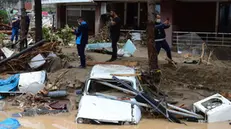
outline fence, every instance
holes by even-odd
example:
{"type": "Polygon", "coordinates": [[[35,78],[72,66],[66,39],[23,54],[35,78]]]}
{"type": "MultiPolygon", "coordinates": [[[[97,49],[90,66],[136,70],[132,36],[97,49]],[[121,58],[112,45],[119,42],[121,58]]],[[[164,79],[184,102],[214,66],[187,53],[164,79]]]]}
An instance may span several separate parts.
{"type": "Polygon", "coordinates": [[[231,33],[224,33],[206,32],[190,32],[174,31],[173,34],[173,44],[178,45],[182,44],[185,45],[201,45],[203,42],[207,44],[207,46],[218,46],[231,47],[231,33]]]}

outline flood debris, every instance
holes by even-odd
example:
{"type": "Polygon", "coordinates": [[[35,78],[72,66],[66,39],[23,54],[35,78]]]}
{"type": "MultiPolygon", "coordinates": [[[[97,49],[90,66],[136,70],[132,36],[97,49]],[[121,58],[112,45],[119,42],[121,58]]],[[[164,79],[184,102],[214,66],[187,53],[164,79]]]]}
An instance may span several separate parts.
{"type": "Polygon", "coordinates": [[[215,94],[215,95],[208,97],[193,104],[193,108],[194,112],[200,113],[201,114],[205,117],[204,121],[209,123],[218,122],[222,122],[231,120],[231,111],[230,113],[231,107],[231,102],[225,98],[221,95],[219,94],[215,94]]]}
{"type": "MultiPolygon", "coordinates": [[[[128,123],[129,124],[138,124],[141,118],[141,110],[138,106],[133,104],[120,101],[122,99],[130,100],[135,102],[134,96],[125,94],[130,92],[127,90],[120,84],[113,80],[111,74],[119,74],[121,70],[126,74],[135,74],[135,69],[120,65],[97,65],[93,67],[89,78],[84,89],[82,97],[79,104],[78,114],[76,118],[77,123],[96,123],[101,124],[105,123],[122,124],[128,123]],[[114,100],[104,96],[106,95],[117,98],[114,100]]],[[[135,76],[131,77],[122,77],[125,82],[126,80],[129,84],[133,84],[132,87],[136,89],[140,89],[140,87],[136,81],[135,76]]]]}
{"type": "Polygon", "coordinates": [[[15,52],[11,50],[6,47],[4,47],[0,49],[0,53],[4,54],[1,56],[3,56],[2,59],[8,58],[12,56],[14,53],[15,52]]]}
{"type": "Polygon", "coordinates": [[[48,107],[40,107],[36,108],[32,109],[34,108],[25,109],[23,112],[19,113],[16,113],[11,116],[16,117],[23,117],[25,116],[30,117],[38,115],[54,114],[63,113],[67,112],[67,109],[55,110],[57,109],[52,109],[48,107]]]}
{"type": "Polygon", "coordinates": [[[11,91],[16,91],[18,85],[19,79],[19,74],[14,74],[16,75],[13,75],[8,78],[4,80],[0,79],[0,99],[2,99],[5,97],[1,94],[3,93],[11,91]]]}
{"type": "MultiPolygon", "coordinates": [[[[111,47],[111,43],[96,43],[92,44],[89,44],[86,46],[86,50],[93,52],[101,53],[103,54],[107,54],[111,55],[112,53],[111,47]]],[[[129,38],[126,43],[117,51],[118,56],[123,57],[123,56],[125,57],[129,57],[133,55],[136,50],[136,48],[132,41],[129,38]]]]}
{"type": "Polygon", "coordinates": [[[3,129],[17,129],[21,126],[18,120],[13,118],[9,118],[5,119],[5,120],[0,122],[0,128],[3,129]]]}
{"type": "Polygon", "coordinates": [[[46,72],[44,71],[36,71],[38,72],[34,72],[24,73],[20,74],[19,78],[19,82],[18,87],[20,92],[25,93],[29,92],[30,93],[36,94],[45,87],[46,74],[46,72]]]}
{"type": "Polygon", "coordinates": [[[46,42],[43,40],[39,42],[38,42],[30,47],[5,59],[0,61],[1,69],[0,71],[2,72],[7,71],[21,71],[38,70],[42,70],[44,69],[48,71],[49,72],[53,72],[62,68],[66,67],[66,57],[62,55],[61,49],[58,47],[59,43],[57,42],[46,42]],[[60,58],[60,57],[65,57],[61,59],[60,58]]]}
{"type": "Polygon", "coordinates": [[[82,94],[83,94],[79,104],[78,114],[76,118],[77,123],[94,123],[101,124],[108,123],[121,124],[121,121],[124,125],[125,123],[132,124],[138,124],[140,120],[141,116],[141,107],[151,109],[150,111],[164,116],[166,118],[171,122],[182,123],[179,118],[190,121],[198,122],[206,117],[191,111],[167,103],[165,99],[158,100],[157,97],[151,96],[145,92],[140,84],[139,80],[137,79],[137,75],[138,75],[134,69],[125,66],[119,65],[112,65],[102,64],[100,65],[95,65],[92,69],[90,77],[87,81],[82,94]],[[127,111],[126,105],[132,106],[136,108],[128,109],[132,111],[127,111]],[[131,116],[127,115],[124,111],[129,112],[136,113],[131,116]],[[104,108],[104,104],[113,106],[111,107],[104,108]],[[117,115],[111,114],[109,112],[116,112],[117,115]],[[124,71],[122,75],[120,71],[124,71]],[[121,117],[117,117],[118,114],[121,117]],[[116,107],[116,109],[113,108],[116,107]]]}

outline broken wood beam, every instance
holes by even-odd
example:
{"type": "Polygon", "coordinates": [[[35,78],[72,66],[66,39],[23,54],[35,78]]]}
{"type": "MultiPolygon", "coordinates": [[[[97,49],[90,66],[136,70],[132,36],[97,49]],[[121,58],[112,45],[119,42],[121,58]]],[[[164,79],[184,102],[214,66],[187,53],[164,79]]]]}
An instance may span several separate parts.
{"type": "Polygon", "coordinates": [[[0,30],[0,33],[7,34],[7,35],[11,35],[12,34],[12,30],[0,30]]]}
{"type": "Polygon", "coordinates": [[[25,49],[19,53],[10,57],[5,59],[1,61],[0,62],[0,66],[6,63],[12,59],[16,58],[23,54],[28,52],[37,47],[43,44],[44,42],[45,44],[45,40],[44,39],[38,42],[34,45],[26,49],[25,49]]]}
{"type": "Polygon", "coordinates": [[[138,62],[132,61],[134,62],[130,61],[123,61],[109,62],[96,62],[91,61],[87,62],[88,67],[89,66],[93,66],[99,64],[105,64],[118,65],[122,65],[130,67],[134,67],[138,66],[138,62]]]}

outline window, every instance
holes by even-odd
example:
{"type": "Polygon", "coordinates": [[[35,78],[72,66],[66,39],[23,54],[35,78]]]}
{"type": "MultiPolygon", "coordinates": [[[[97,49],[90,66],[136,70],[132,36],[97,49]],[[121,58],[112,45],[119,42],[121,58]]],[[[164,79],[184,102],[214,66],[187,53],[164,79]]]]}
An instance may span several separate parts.
{"type": "MultiPolygon", "coordinates": [[[[87,90],[89,94],[100,93],[108,95],[110,95],[118,97],[130,97],[129,95],[123,92],[122,91],[115,88],[113,88],[109,86],[106,86],[108,85],[106,84],[111,85],[117,86],[124,89],[129,90],[129,89],[120,83],[114,80],[99,80],[101,81],[95,80],[90,80],[90,84],[87,90]]],[[[128,81],[126,81],[124,82],[131,86],[132,86],[132,83],[128,81]]]]}

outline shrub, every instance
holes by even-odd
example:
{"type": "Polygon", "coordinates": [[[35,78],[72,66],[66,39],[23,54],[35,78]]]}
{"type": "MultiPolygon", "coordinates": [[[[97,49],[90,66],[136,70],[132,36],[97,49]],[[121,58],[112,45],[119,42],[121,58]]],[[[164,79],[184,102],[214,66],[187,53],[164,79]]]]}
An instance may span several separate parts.
{"type": "Polygon", "coordinates": [[[58,32],[58,36],[62,39],[64,45],[68,45],[73,39],[73,29],[71,28],[67,25],[65,27],[58,32]]]}

